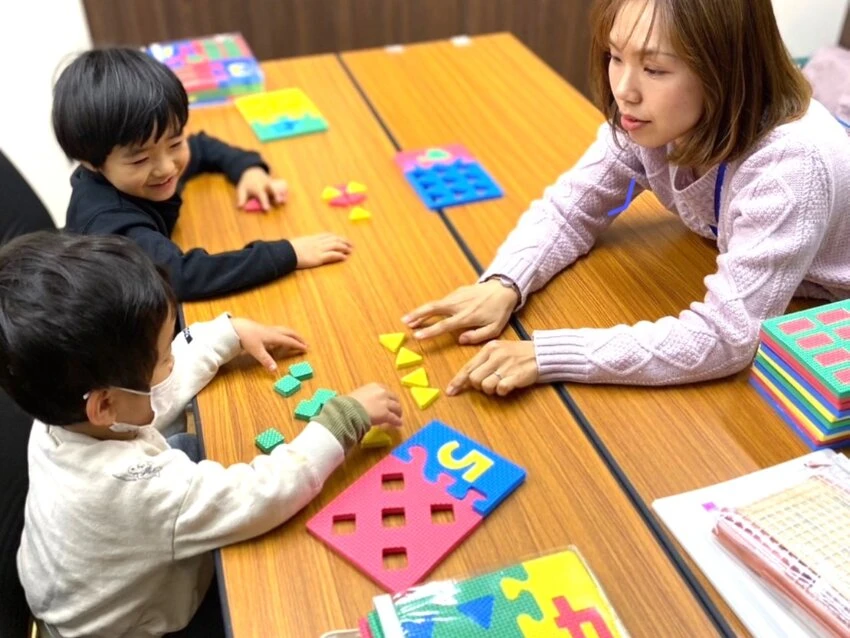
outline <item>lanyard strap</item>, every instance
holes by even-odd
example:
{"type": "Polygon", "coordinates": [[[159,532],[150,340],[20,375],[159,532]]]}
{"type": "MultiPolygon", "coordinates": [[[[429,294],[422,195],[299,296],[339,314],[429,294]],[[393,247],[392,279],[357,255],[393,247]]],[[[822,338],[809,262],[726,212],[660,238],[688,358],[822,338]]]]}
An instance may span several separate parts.
{"type": "Polygon", "coordinates": [[[715,186],[714,199],[714,211],[715,225],[709,226],[715,237],[717,237],[720,212],[721,198],[723,182],[724,181],[727,164],[724,162],[719,165],[715,186]]]}

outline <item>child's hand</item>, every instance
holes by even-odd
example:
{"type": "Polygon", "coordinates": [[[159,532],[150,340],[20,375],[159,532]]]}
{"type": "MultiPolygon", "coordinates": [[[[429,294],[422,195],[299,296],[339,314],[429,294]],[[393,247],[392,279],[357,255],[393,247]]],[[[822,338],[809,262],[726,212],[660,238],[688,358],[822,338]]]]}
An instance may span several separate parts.
{"type": "Polygon", "coordinates": [[[232,318],[231,323],[240,340],[243,350],[249,354],[265,368],[273,372],[277,370],[277,365],[270,351],[284,357],[306,352],[307,344],[299,335],[289,328],[277,326],[273,327],[263,325],[248,319],[240,318],[232,318]]]}
{"type": "Polygon", "coordinates": [[[329,233],[296,238],[291,241],[297,260],[296,269],[306,269],[344,260],[350,255],[353,248],[352,244],[345,238],[329,233]]]}
{"type": "Polygon", "coordinates": [[[490,341],[461,369],[447,387],[447,395],[454,395],[467,388],[472,387],[486,394],[504,396],[515,389],[525,387],[536,383],[539,377],[535,348],[533,341],[490,341]]]}
{"type": "Polygon", "coordinates": [[[237,185],[237,207],[242,208],[250,198],[256,198],[265,212],[270,209],[270,200],[276,205],[285,203],[288,191],[287,183],[280,179],[273,179],[262,167],[253,167],[244,171],[237,185]]]}
{"type": "Polygon", "coordinates": [[[402,424],[402,409],[398,397],[386,387],[376,383],[370,383],[351,392],[348,396],[356,400],[363,406],[370,418],[372,426],[385,424],[399,428],[402,424]]]}

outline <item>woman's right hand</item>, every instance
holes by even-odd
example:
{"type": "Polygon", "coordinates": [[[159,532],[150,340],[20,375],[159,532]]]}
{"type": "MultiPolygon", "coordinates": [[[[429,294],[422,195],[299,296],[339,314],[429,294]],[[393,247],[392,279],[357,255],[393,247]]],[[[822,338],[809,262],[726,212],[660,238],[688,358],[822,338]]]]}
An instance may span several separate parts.
{"type": "Polygon", "coordinates": [[[502,332],[519,300],[517,292],[496,280],[490,280],[485,282],[461,287],[440,300],[425,304],[403,317],[402,321],[412,329],[418,329],[430,319],[437,317],[444,317],[435,323],[414,332],[415,339],[428,339],[454,330],[464,330],[457,340],[461,344],[476,344],[495,338],[502,332]]]}

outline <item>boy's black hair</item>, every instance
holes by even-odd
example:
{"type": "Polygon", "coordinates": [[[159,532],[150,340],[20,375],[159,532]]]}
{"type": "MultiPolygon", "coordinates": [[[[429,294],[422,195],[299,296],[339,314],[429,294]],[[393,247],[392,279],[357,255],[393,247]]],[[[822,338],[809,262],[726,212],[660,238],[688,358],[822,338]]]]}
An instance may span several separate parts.
{"type": "Polygon", "coordinates": [[[165,322],[177,306],[174,294],[164,275],[135,243],[123,237],[107,235],[84,236],[50,231],[28,234],[11,241],[0,250],[0,385],[22,409],[42,422],[53,425],[67,425],[87,422],[83,395],[92,390],[116,386],[148,392],[158,356],[158,338],[165,322]]]}
{"type": "Polygon", "coordinates": [[[188,100],[186,92],[180,81],[168,67],[141,51],[129,48],[109,48],[89,51],[80,55],[62,72],[54,88],[52,118],[55,135],[62,149],[70,159],[88,162],[96,168],[102,167],[111,151],[117,146],[142,144],[155,134],[157,141],[170,130],[181,132],[188,118],[188,100]]]}

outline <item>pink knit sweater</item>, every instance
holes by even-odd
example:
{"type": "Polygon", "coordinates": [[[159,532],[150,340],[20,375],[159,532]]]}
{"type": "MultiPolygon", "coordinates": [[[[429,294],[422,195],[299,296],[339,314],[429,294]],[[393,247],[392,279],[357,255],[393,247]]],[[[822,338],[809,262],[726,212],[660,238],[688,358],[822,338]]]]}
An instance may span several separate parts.
{"type": "MultiPolygon", "coordinates": [[[[841,125],[815,100],[802,119],[776,128],[744,158],[728,165],[722,187],[717,240],[717,271],[705,279],[707,294],[677,316],[602,329],[571,329],[536,331],[533,337],[541,381],[662,385],[692,382],[730,375],[749,365],[757,348],[760,322],[783,313],[794,294],[831,300],[850,297],[850,141],[841,125]]],[[[691,170],[672,166],[666,159],[669,148],[646,149],[621,136],[621,149],[614,143],[612,128],[603,124],[596,141],[573,169],[564,174],[521,218],[481,280],[500,273],[514,281],[522,294],[521,303],[559,272],[591,249],[596,239],[616,218],[606,214],[624,203],[630,179],[635,178],[638,189],[648,189],[693,232],[713,240],[714,202],[717,167],[695,181],[691,170]]]]}

